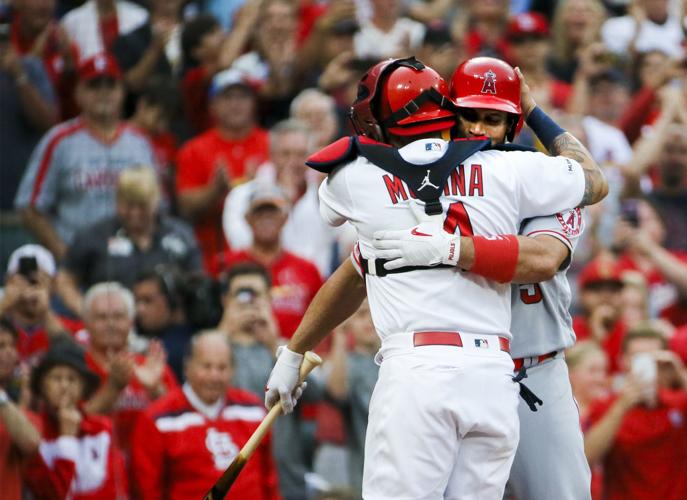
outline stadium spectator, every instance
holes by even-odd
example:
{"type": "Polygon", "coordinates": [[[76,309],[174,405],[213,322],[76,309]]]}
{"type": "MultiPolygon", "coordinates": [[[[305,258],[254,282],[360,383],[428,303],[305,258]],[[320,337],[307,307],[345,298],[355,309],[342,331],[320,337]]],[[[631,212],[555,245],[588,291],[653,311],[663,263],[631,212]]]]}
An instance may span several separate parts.
{"type": "Polygon", "coordinates": [[[172,268],[162,267],[146,272],[139,276],[133,287],[136,313],[135,322],[137,333],[148,339],[160,338],[167,355],[167,360],[178,381],[183,381],[183,357],[194,330],[188,322],[181,288],[185,275],[172,268]]]}
{"type": "Polygon", "coordinates": [[[40,435],[31,419],[20,410],[13,397],[17,394],[10,394],[15,377],[16,370],[19,365],[19,354],[17,348],[17,333],[10,321],[0,316],[0,483],[3,489],[3,498],[7,500],[20,500],[22,496],[22,469],[27,457],[31,456],[38,451],[40,440],[40,435]]]}
{"type": "Polygon", "coordinates": [[[184,0],[151,0],[150,5],[150,17],[141,25],[129,33],[119,36],[113,43],[112,51],[118,62],[124,74],[124,81],[129,91],[138,95],[146,89],[152,77],[157,76],[168,78],[176,77],[180,74],[182,67],[181,34],[181,8],[184,0]]]}
{"type": "Polygon", "coordinates": [[[153,78],[139,96],[130,123],[145,133],[150,141],[154,154],[156,167],[162,191],[163,208],[173,214],[177,214],[175,182],[176,170],[175,164],[178,151],[178,144],[177,135],[184,135],[187,129],[180,114],[181,110],[179,103],[180,95],[177,85],[165,79],[153,78]]]}
{"type": "Polygon", "coordinates": [[[577,342],[574,346],[567,350],[565,356],[574,397],[580,411],[581,423],[587,420],[592,403],[608,395],[610,388],[608,373],[608,362],[606,354],[595,341],[586,340],[577,342]]]}
{"type": "MultiPolygon", "coordinates": [[[[610,387],[610,379],[607,372],[608,368],[608,359],[606,355],[596,342],[590,341],[580,341],[566,351],[565,358],[569,373],[573,394],[579,410],[581,427],[583,432],[587,431],[590,425],[589,418],[591,408],[595,402],[609,395],[610,387]]],[[[602,464],[591,464],[592,477],[591,482],[591,494],[593,500],[599,500],[603,498],[603,469],[602,464]]]]}
{"type": "Polygon", "coordinates": [[[82,311],[82,290],[102,281],[117,281],[128,287],[132,286],[140,274],[161,265],[177,266],[184,271],[196,271],[202,268],[201,255],[191,229],[185,222],[160,213],[160,191],[157,178],[152,168],[144,167],[135,167],[122,171],[117,182],[116,215],[99,220],[77,233],[67,251],[57,278],[58,291],[65,305],[75,314],[79,315],[82,311]]]}
{"type": "Polygon", "coordinates": [[[620,55],[630,55],[655,49],[659,49],[673,57],[679,58],[683,56],[682,45],[685,39],[681,24],[681,19],[670,14],[669,7],[669,0],[639,0],[632,3],[627,15],[619,17],[613,17],[604,22],[601,31],[603,43],[614,52],[620,55]]]}
{"type": "Polygon", "coordinates": [[[638,324],[646,321],[650,319],[649,310],[649,293],[646,279],[640,272],[626,271],[622,275],[623,286],[621,294],[622,319],[629,329],[631,329],[638,324]]]}
{"type": "Polygon", "coordinates": [[[579,54],[586,46],[598,39],[600,28],[606,16],[602,3],[598,0],[559,0],[555,5],[555,9],[552,20],[552,51],[548,62],[549,70],[553,76],[559,80],[571,83],[577,70],[579,54]]]}
{"type": "Polygon", "coordinates": [[[664,121],[680,120],[684,122],[684,116],[686,112],[684,94],[679,89],[681,83],[684,88],[685,67],[680,60],[671,59],[668,55],[658,49],[638,54],[634,65],[635,71],[633,82],[635,92],[618,121],[617,126],[623,131],[630,142],[634,144],[638,139],[650,132],[653,127],[664,121]]]}
{"type": "Polygon", "coordinates": [[[279,330],[272,311],[270,290],[271,284],[270,277],[265,268],[255,264],[248,263],[234,265],[225,276],[226,290],[224,297],[224,314],[218,328],[230,340],[236,363],[233,374],[232,383],[235,387],[252,392],[259,397],[264,396],[264,386],[273,367],[279,335],[279,330]]]}
{"type": "MultiPolygon", "coordinates": [[[[229,269],[234,265],[243,262],[252,262],[264,266],[269,272],[273,286],[272,293],[272,307],[278,323],[280,335],[287,339],[292,336],[310,302],[323,282],[315,264],[306,260],[285,249],[282,242],[282,232],[289,216],[289,200],[286,194],[279,186],[263,181],[255,181],[252,185],[245,218],[252,232],[252,243],[249,248],[237,251],[231,251],[219,256],[217,270],[221,271],[229,269]]],[[[311,226],[300,226],[306,227],[311,231],[311,226]]]]}
{"type": "Polygon", "coordinates": [[[611,373],[615,373],[619,367],[619,360],[622,340],[625,335],[627,328],[621,317],[621,293],[623,285],[621,270],[614,258],[606,254],[602,254],[587,264],[578,276],[578,299],[583,314],[573,317],[573,328],[578,340],[592,340],[598,343],[607,354],[611,373]]]}
{"type": "Polygon", "coordinates": [[[546,63],[550,53],[549,26],[545,17],[537,13],[523,13],[511,18],[506,33],[506,37],[510,46],[509,57],[512,66],[519,67],[525,76],[533,96],[539,106],[548,111],[553,109],[566,110],[573,90],[570,84],[555,79],[548,71],[546,63]]]}
{"type": "Polygon", "coordinates": [[[508,56],[509,48],[505,36],[509,15],[509,0],[494,0],[486,2],[468,2],[465,6],[465,10],[458,22],[459,27],[457,31],[463,36],[463,43],[466,49],[468,57],[474,57],[478,55],[489,56],[504,59],[508,56]]]}
{"type": "Polygon", "coordinates": [[[79,54],[77,46],[72,42],[63,27],[55,22],[56,0],[17,0],[12,3],[13,13],[11,28],[11,36],[12,46],[19,55],[37,57],[42,60],[58,97],[59,105],[58,109],[62,119],[72,118],[78,114],[78,110],[74,97],[79,54]]]}
{"type": "Polygon", "coordinates": [[[365,301],[356,313],[335,333],[328,361],[329,373],[326,384],[326,392],[344,412],[347,431],[347,445],[349,453],[349,471],[352,487],[361,497],[365,437],[367,425],[369,403],[377,378],[379,368],[373,359],[379,348],[380,341],[372,322],[368,305],[365,301]],[[348,335],[353,337],[353,349],[348,351],[348,335]]]}
{"type": "Polygon", "coordinates": [[[448,81],[451,77],[456,67],[456,62],[465,60],[465,50],[460,40],[456,40],[452,34],[448,25],[442,21],[434,21],[427,25],[421,46],[417,49],[417,58],[422,61],[428,66],[436,70],[442,77],[448,81]]]}
{"type": "Polygon", "coordinates": [[[82,109],[81,116],[54,127],[45,135],[33,153],[19,188],[14,206],[21,211],[25,223],[36,239],[49,249],[58,260],[62,258],[75,232],[106,216],[112,215],[115,210],[115,186],[119,172],[133,165],[153,165],[153,155],[148,140],[138,132],[121,122],[119,117],[123,95],[120,71],[110,56],[98,56],[83,63],[79,70],[79,83],[77,87],[77,99],[82,109]]]}
{"type": "MultiPolygon", "coordinates": [[[[20,55],[12,45],[9,38],[0,39],[0,107],[3,111],[0,120],[0,148],[3,152],[3,181],[0,190],[0,211],[9,211],[13,209],[13,201],[24,169],[32,151],[45,131],[57,123],[58,109],[54,90],[42,61],[37,57],[20,55]]],[[[0,31],[5,30],[4,37],[8,36],[9,25],[0,25],[0,31]]]]}
{"type": "Polygon", "coordinates": [[[680,112],[680,106],[686,106],[670,98],[671,104],[667,100],[665,108],[671,107],[674,111],[661,116],[656,125],[653,133],[636,143],[634,160],[631,165],[631,177],[637,181],[646,173],[652,174],[654,187],[648,196],[664,221],[666,233],[665,246],[672,250],[687,251],[687,219],[684,215],[687,211],[687,107],[684,107],[683,122],[674,124],[675,114],[680,112]]]}
{"type": "Polygon", "coordinates": [[[135,304],[131,292],[117,283],[105,282],[94,286],[86,293],[84,301],[84,319],[88,335],[88,348],[85,356],[87,367],[101,379],[93,396],[87,401],[85,408],[90,413],[111,415],[114,423],[116,443],[127,457],[135,443],[130,438],[136,418],[157,398],[178,387],[176,380],[166,363],[166,355],[160,341],[150,341],[147,355],[133,354],[128,349],[129,333],[133,325],[135,304]]]}
{"type": "Polygon", "coordinates": [[[223,217],[224,235],[232,250],[241,250],[250,246],[253,240],[248,222],[245,218],[249,204],[249,200],[257,184],[262,183],[275,183],[284,193],[290,206],[289,215],[283,231],[282,241],[285,249],[316,264],[322,275],[328,275],[331,269],[337,235],[341,232],[334,230],[325,223],[319,215],[318,186],[316,182],[309,182],[303,165],[311,151],[314,138],[313,134],[304,123],[293,120],[286,120],[275,125],[269,132],[269,151],[271,163],[262,164],[257,172],[255,181],[246,183],[232,190],[225,201],[223,217]],[[308,228],[308,238],[303,238],[303,228],[308,228]]]}
{"type": "Polygon", "coordinates": [[[687,456],[687,423],[683,417],[687,407],[687,373],[681,360],[676,354],[666,349],[666,340],[660,331],[650,325],[640,326],[628,333],[623,342],[622,366],[625,377],[623,387],[619,392],[597,402],[591,410],[590,417],[592,424],[585,437],[585,451],[590,463],[604,462],[604,499],[618,500],[660,498],[668,500],[685,498],[687,494],[687,477],[681,472],[687,456]]]}
{"type": "Polygon", "coordinates": [[[415,52],[420,46],[424,37],[426,28],[423,24],[401,15],[402,4],[400,0],[370,0],[372,14],[369,20],[361,24],[359,32],[354,35],[354,48],[356,57],[363,59],[369,58],[380,59],[392,57],[404,57],[415,52]]]}
{"type": "Polygon", "coordinates": [[[54,279],[56,271],[56,265],[52,255],[43,247],[36,245],[24,245],[13,252],[9,260],[3,296],[0,300],[0,315],[11,321],[18,334],[17,347],[21,359],[32,365],[47,350],[52,339],[69,331],[74,332],[80,328],[80,323],[61,316],[53,309],[51,302],[53,297],[54,279]]]}
{"type": "Polygon", "coordinates": [[[255,96],[253,90],[236,70],[225,70],[214,77],[210,92],[212,113],[217,121],[217,126],[186,143],[179,152],[177,167],[177,184],[179,209],[182,215],[193,221],[197,237],[207,266],[212,256],[226,249],[226,242],[222,233],[221,221],[222,207],[227,194],[232,188],[252,178],[258,165],[268,158],[268,133],[258,126],[255,119],[255,96]]]}
{"type": "Polygon", "coordinates": [[[53,344],[31,376],[31,388],[41,404],[40,419],[42,437],[38,454],[28,463],[25,482],[36,498],[85,500],[95,498],[123,498],[129,493],[121,455],[115,444],[111,419],[86,413],[81,404],[93,391],[98,383],[98,376],[89,369],[85,362],[83,349],[71,340],[64,340],[53,344]]]}
{"type": "Polygon", "coordinates": [[[326,11],[317,18],[310,34],[303,44],[299,58],[296,62],[298,74],[297,80],[300,88],[318,87],[324,91],[330,93],[337,90],[349,77],[345,68],[354,59],[353,38],[359,27],[356,17],[356,6],[352,0],[346,0],[330,3],[326,11]]]}
{"type": "Polygon", "coordinates": [[[334,100],[331,96],[313,88],[302,90],[291,102],[290,113],[290,117],[307,125],[310,129],[315,141],[314,149],[319,150],[333,142],[340,136],[341,129],[336,110],[336,104],[334,100]]]}
{"type": "Polygon", "coordinates": [[[298,89],[297,84],[297,62],[300,57],[298,25],[298,4],[285,0],[263,0],[252,31],[251,46],[252,50],[237,57],[232,66],[241,72],[256,86],[260,100],[260,109],[261,123],[268,128],[278,121],[288,117],[290,103],[298,89]]]}
{"type": "MultiPolygon", "coordinates": [[[[232,387],[233,362],[234,358],[228,341],[222,332],[206,331],[198,334],[192,339],[185,363],[186,383],[152,405],[138,421],[134,434],[134,441],[146,445],[134,447],[133,466],[136,471],[134,490],[137,498],[148,499],[167,498],[171,500],[202,497],[226,469],[265,415],[262,403],[254,394],[232,387]]],[[[254,500],[279,500],[277,477],[271,454],[271,440],[267,435],[232,487],[231,496],[254,500]]]]}
{"type": "Polygon", "coordinates": [[[146,22],[148,18],[148,11],[139,5],[126,0],[88,0],[80,6],[70,11],[62,18],[61,23],[68,35],[78,45],[80,60],[87,60],[99,54],[110,53],[118,36],[128,34],[146,22]]]}
{"type": "Polygon", "coordinates": [[[628,199],[623,202],[624,209],[620,219],[616,223],[616,238],[613,246],[622,252],[618,264],[623,271],[627,270],[640,272],[647,282],[649,315],[654,318],[662,311],[669,307],[675,306],[678,299],[687,297],[687,251],[670,251],[661,246],[666,237],[666,228],[659,214],[652,204],[644,200],[628,199]]]}

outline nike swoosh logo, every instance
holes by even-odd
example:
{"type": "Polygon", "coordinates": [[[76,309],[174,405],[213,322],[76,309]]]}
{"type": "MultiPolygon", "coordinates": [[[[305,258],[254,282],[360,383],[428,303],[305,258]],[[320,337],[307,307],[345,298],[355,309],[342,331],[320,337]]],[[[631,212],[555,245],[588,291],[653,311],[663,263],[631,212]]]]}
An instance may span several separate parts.
{"type": "Polygon", "coordinates": [[[433,236],[431,234],[423,233],[418,231],[417,228],[413,228],[411,231],[411,235],[418,236],[424,236],[429,237],[433,236]]]}

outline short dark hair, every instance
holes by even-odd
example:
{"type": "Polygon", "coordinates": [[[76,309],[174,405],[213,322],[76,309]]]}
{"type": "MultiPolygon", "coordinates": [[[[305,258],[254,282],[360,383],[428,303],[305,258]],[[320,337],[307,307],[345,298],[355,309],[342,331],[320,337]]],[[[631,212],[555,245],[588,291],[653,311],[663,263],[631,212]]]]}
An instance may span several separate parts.
{"type": "Polygon", "coordinates": [[[8,317],[3,315],[4,316],[0,316],[0,331],[5,331],[10,334],[13,338],[15,345],[18,340],[19,333],[17,329],[13,323],[8,317]]]}
{"type": "Polygon", "coordinates": [[[623,353],[627,352],[629,345],[633,340],[642,339],[654,339],[660,342],[662,350],[668,348],[668,342],[664,334],[656,326],[654,322],[650,321],[646,321],[640,323],[627,332],[622,341],[622,351],[623,353]]]}
{"type": "Polygon", "coordinates": [[[225,293],[229,290],[231,283],[238,277],[248,275],[261,275],[268,289],[272,286],[272,281],[269,273],[266,268],[256,263],[247,262],[243,263],[237,264],[229,268],[222,280],[222,292],[225,293]]]}
{"type": "Polygon", "coordinates": [[[191,67],[195,66],[199,63],[192,54],[195,48],[200,45],[204,36],[218,28],[219,24],[217,20],[213,15],[205,13],[201,13],[184,24],[181,36],[181,44],[183,61],[186,67],[191,67]]]}
{"type": "Polygon", "coordinates": [[[168,119],[174,118],[179,110],[180,97],[180,93],[178,85],[167,79],[159,77],[153,77],[140,94],[139,101],[145,102],[147,105],[161,108],[168,119]]]}

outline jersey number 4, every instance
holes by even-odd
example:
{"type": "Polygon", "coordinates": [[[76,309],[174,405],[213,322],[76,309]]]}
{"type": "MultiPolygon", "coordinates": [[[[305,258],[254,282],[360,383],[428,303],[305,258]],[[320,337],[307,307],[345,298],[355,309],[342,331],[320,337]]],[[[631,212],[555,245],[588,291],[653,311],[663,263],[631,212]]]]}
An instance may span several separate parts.
{"type": "MultiPolygon", "coordinates": [[[[446,218],[443,226],[444,230],[455,235],[457,230],[461,236],[470,236],[474,235],[472,225],[468,214],[463,202],[455,202],[449,205],[446,218]]],[[[536,284],[521,285],[520,290],[520,298],[522,302],[529,305],[539,303],[543,298],[541,287],[536,284]]]]}

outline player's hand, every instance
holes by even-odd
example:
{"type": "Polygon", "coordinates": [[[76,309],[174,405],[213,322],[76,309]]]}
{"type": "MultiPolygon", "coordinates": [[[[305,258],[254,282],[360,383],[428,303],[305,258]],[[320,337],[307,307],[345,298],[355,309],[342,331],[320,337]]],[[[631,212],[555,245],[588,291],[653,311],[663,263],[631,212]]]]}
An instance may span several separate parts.
{"type": "Polygon", "coordinates": [[[520,79],[521,106],[523,113],[523,117],[526,119],[532,111],[537,105],[535,101],[530,88],[526,80],[519,67],[516,67],[515,70],[520,79]]]}
{"type": "Polygon", "coordinates": [[[460,236],[446,232],[443,228],[443,223],[438,220],[430,220],[408,229],[397,231],[378,231],[374,234],[372,243],[375,250],[375,257],[390,260],[383,266],[388,270],[409,266],[433,266],[441,264],[457,266],[460,255],[460,236]]]}
{"type": "Polygon", "coordinates": [[[280,401],[284,414],[288,414],[292,412],[296,404],[307,384],[306,382],[299,384],[299,371],[304,355],[292,351],[282,345],[277,351],[277,361],[271,373],[266,386],[265,403],[266,408],[270,409],[280,401]]]}

